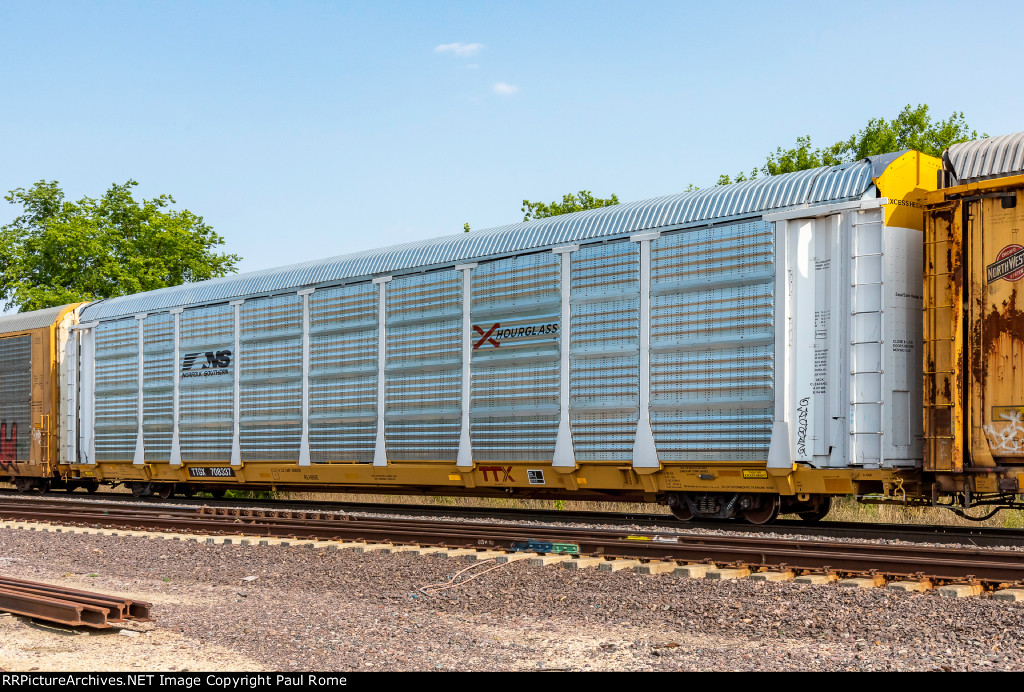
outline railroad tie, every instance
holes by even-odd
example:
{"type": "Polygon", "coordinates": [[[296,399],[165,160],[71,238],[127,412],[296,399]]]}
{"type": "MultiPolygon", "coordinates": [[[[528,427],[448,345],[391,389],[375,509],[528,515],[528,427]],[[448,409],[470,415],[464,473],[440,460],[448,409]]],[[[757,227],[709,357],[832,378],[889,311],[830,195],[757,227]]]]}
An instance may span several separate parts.
{"type": "Polygon", "coordinates": [[[603,557],[591,556],[580,556],[560,563],[562,568],[571,569],[583,569],[592,567],[599,568],[602,563],[607,562],[603,557]]]}
{"type": "Polygon", "coordinates": [[[616,559],[606,560],[598,566],[598,571],[618,571],[624,569],[633,569],[641,564],[640,560],[624,558],[618,558],[616,559]]]}
{"type": "Polygon", "coordinates": [[[637,574],[662,574],[676,571],[677,564],[669,561],[651,561],[653,562],[642,563],[637,565],[634,570],[637,574]]]}

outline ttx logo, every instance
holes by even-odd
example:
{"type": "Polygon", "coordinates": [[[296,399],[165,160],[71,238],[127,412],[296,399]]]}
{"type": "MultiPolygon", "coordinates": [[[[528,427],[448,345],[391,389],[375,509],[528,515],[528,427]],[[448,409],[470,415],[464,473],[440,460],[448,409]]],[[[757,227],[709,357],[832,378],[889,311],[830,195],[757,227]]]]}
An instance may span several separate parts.
{"type": "Polygon", "coordinates": [[[496,482],[515,482],[514,478],[511,476],[512,466],[503,467],[501,466],[482,466],[478,469],[482,472],[484,481],[488,481],[488,473],[493,474],[493,480],[496,482]],[[498,474],[502,474],[500,478],[498,474]]]}
{"type": "Polygon", "coordinates": [[[215,352],[211,351],[206,352],[186,353],[182,361],[181,372],[184,373],[193,370],[198,360],[202,363],[200,370],[205,370],[221,368],[226,368],[230,366],[232,353],[230,350],[220,350],[215,352]],[[205,356],[205,361],[199,360],[201,356],[205,356]]]}

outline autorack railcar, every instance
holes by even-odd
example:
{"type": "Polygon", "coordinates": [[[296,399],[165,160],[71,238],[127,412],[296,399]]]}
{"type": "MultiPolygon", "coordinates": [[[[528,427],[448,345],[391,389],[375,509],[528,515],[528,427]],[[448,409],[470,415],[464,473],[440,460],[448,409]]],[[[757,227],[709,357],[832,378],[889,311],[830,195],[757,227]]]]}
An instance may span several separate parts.
{"type": "Polygon", "coordinates": [[[1015,505],[1022,411],[1022,322],[1016,302],[1019,249],[1017,208],[1024,168],[1005,152],[1022,134],[951,147],[943,161],[911,151],[828,167],[106,300],[67,311],[56,361],[62,382],[59,480],[73,483],[126,483],[137,495],[226,488],[662,501],[679,517],[745,518],[758,524],[790,511],[814,521],[827,513],[831,497],[851,495],[883,502],[1015,505]],[[967,171],[974,162],[993,146],[1002,164],[985,169],[985,180],[967,171]]]}
{"type": "Polygon", "coordinates": [[[136,493],[169,492],[175,485],[453,494],[607,498],[668,502],[679,516],[743,517],[766,522],[783,509],[815,516],[827,509],[828,496],[905,489],[920,461],[920,210],[898,204],[910,195],[934,188],[939,160],[908,152],[775,177],[108,300],[83,307],[66,362],[78,366],[67,401],[78,413],[68,452],[70,476],[128,483],[136,493]]]}

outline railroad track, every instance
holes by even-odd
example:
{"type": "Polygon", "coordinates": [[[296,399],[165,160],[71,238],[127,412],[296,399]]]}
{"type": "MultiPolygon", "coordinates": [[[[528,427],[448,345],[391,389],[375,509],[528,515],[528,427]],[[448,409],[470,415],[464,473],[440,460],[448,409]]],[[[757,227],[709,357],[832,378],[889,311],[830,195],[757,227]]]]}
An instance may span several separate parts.
{"type": "Polygon", "coordinates": [[[969,583],[989,586],[1024,584],[1024,552],[966,547],[907,545],[750,536],[699,534],[675,531],[641,533],[612,529],[400,518],[358,517],[347,514],[285,510],[234,509],[225,507],[188,508],[157,505],[23,498],[0,500],[0,518],[56,524],[221,535],[241,535],[343,541],[358,544],[396,544],[489,550],[518,551],[525,547],[536,552],[558,551],[602,558],[631,558],[649,562],[727,566],[739,569],[815,572],[834,576],[926,581],[932,583],[969,583]]]}
{"type": "Polygon", "coordinates": [[[125,494],[103,493],[88,496],[51,494],[43,496],[27,496],[6,490],[0,490],[0,498],[24,498],[69,501],[105,501],[174,507],[199,505],[242,509],[252,507],[311,512],[358,512],[414,517],[432,517],[440,514],[468,519],[488,519],[521,522],[596,524],[661,528],[671,531],[706,530],[759,535],[770,534],[798,537],[879,540],[894,540],[924,544],[945,543],[979,547],[1024,547],[1024,530],[973,526],[919,525],[854,522],[823,522],[811,525],[799,520],[778,520],[768,525],[755,525],[740,521],[692,521],[683,523],[669,515],[637,512],[573,511],[475,507],[440,505],[424,505],[271,499],[254,500],[198,498],[151,498],[137,499],[125,494]]]}

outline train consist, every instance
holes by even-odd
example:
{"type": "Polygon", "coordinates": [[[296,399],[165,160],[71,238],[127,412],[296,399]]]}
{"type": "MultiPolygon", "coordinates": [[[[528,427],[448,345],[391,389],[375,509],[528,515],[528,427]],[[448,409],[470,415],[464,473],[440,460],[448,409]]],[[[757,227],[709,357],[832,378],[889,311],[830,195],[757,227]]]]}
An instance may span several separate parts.
{"type": "Polygon", "coordinates": [[[1014,506],[1024,459],[1024,318],[1017,303],[1017,284],[1024,276],[1024,138],[1024,133],[953,146],[941,161],[912,151],[730,185],[85,304],[0,317],[0,474],[23,490],[125,484],[137,495],[224,491],[229,488],[628,500],[666,503],[680,519],[741,517],[758,524],[790,511],[812,521],[825,516],[832,497],[850,495],[882,502],[1014,506]]]}

